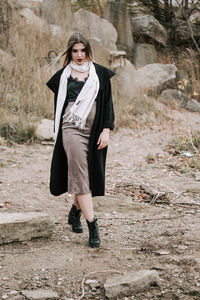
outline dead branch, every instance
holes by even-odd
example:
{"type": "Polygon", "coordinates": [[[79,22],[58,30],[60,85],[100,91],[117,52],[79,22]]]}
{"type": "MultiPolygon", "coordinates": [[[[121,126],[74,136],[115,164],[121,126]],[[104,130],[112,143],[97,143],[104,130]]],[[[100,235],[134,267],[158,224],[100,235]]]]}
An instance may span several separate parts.
{"type": "Polygon", "coordinates": [[[120,272],[115,270],[108,270],[104,271],[99,271],[91,272],[87,274],[84,275],[81,286],[82,286],[82,295],[77,299],[79,300],[83,299],[84,295],[85,295],[84,284],[86,277],[91,276],[89,275],[94,275],[100,273],[112,273],[121,274],[124,272],[120,272]]]}

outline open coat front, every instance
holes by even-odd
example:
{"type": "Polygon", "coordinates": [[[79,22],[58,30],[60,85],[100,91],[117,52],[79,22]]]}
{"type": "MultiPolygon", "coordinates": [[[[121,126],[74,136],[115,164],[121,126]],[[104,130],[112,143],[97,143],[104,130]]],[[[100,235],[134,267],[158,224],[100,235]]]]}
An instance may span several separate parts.
{"type": "MultiPolygon", "coordinates": [[[[94,63],[97,75],[99,79],[100,86],[96,101],[96,113],[90,137],[89,143],[88,162],[89,174],[90,188],[93,196],[103,196],[105,193],[105,167],[107,151],[107,147],[97,151],[97,142],[100,134],[104,128],[114,129],[114,114],[111,90],[110,78],[115,74],[112,71],[98,64],[94,63]]],[[[67,158],[63,147],[62,136],[62,117],[67,104],[63,105],[60,121],[59,129],[53,152],[50,175],[50,191],[53,195],[57,196],[68,191],[68,171],[67,158]]],[[[54,93],[55,112],[56,112],[57,98],[60,78],[64,68],[62,68],[51,77],[47,84],[47,85],[54,93]]]]}

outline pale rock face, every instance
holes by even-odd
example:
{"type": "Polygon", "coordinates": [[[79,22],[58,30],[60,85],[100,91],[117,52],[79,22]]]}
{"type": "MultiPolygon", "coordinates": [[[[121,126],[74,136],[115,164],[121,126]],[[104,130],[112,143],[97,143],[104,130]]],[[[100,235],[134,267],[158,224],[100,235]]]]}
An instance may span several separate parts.
{"type": "Polygon", "coordinates": [[[47,22],[34,14],[34,12],[28,8],[25,8],[19,11],[20,14],[25,20],[27,24],[33,25],[40,29],[42,31],[44,31],[47,26],[47,22]]]}
{"type": "Polygon", "coordinates": [[[58,25],[62,27],[64,30],[69,31],[74,29],[75,25],[74,17],[72,12],[71,5],[71,1],[69,0],[64,0],[66,1],[60,0],[43,0],[41,4],[42,8],[42,17],[50,24],[58,25]]]}
{"type": "Polygon", "coordinates": [[[122,50],[127,52],[128,57],[132,57],[134,48],[134,43],[131,29],[131,25],[128,11],[126,2],[122,0],[120,1],[107,1],[104,7],[103,17],[107,20],[112,23],[117,30],[118,34],[118,39],[117,44],[118,50],[122,50]]]}
{"type": "Polygon", "coordinates": [[[165,89],[167,90],[163,90],[160,96],[160,100],[166,104],[169,105],[173,105],[175,109],[176,108],[180,108],[178,107],[184,108],[190,111],[195,112],[200,112],[200,104],[197,100],[193,99],[188,99],[187,95],[179,90],[173,89],[165,89]]]}
{"type": "Polygon", "coordinates": [[[159,21],[152,16],[150,15],[142,15],[144,16],[139,16],[131,18],[132,32],[133,34],[137,36],[144,35],[151,37],[151,38],[160,43],[165,47],[167,44],[167,32],[165,28],[159,23],[159,21]]]}
{"type": "Polygon", "coordinates": [[[136,44],[134,55],[134,65],[139,68],[148,64],[156,63],[158,62],[158,58],[156,49],[155,49],[154,45],[148,44],[136,44]]]}
{"type": "Polygon", "coordinates": [[[109,22],[106,20],[101,18],[95,14],[86,10],[82,9],[80,9],[74,14],[77,27],[78,31],[79,31],[85,35],[89,40],[92,39],[98,39],[102,45],[110,50],[117,50],[116,44],[117,40],[117,32],[113,25],[109,22]]]}
{"type": "Polygon", "coordinates": [[[143,67],[139,68],[136,72],[136,79],[135,83],[138,87],[146,89],[154,88],[159,87],[164,83],[172,79],[176,79],[176,73],[177,69],[175,65],[169,64],[161,64],[155,63],[153,64],[149,64],[143,67]]]}
{"type": "Polygon", "coordinates": [[[97,39],[90,39],[90,44],[92,49],[93,55],[93,60],[97,63],[109,68],[110,68],[110,52],[107,48],[102,45],[101,40],[97,39]]]}
{"type": "Polygon", "coordinates": [[[137,94],[144,93],[149,90],[153,90],[156,88],[161,88],[165,82],[176,78],[176,68],[174,65],[164,64],[149,64],[136,70],[136,69],[127,59],[123,68],[116,68],[116,74],[113,79],[113,87],[114,97],[120,98],[122,102],[124,98],[125,99],[130,99],[131,102],[137,94]]]}

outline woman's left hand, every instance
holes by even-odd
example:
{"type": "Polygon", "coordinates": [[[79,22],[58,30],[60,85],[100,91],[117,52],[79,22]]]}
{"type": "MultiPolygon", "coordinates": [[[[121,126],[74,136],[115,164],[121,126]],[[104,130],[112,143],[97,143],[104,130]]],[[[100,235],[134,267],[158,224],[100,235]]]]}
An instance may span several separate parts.
{"type": "Polygon", "coordinates": [[[97,145],[99,145],[97,149],[98,150],[100,150],[106,147],[107,145],[108,147],[109,141],[109,135],[110,129],[108,128],[104,128],[100,135],[98,140],[97,145]]]}

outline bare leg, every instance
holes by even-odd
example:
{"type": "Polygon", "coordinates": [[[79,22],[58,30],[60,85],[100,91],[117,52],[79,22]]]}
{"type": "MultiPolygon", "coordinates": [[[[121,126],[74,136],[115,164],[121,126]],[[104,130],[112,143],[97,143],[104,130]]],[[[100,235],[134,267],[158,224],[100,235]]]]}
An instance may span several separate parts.
{"type": "Polygon", "coordinates": [[[74,195],[74,204],[79,211],[80,209],[80,205],[79,204],[77,195],[74,195]]]}
{"type": "Polygon", "coordinates": [[[93,205],[91,193],[87,193],[89,194],[81,195],[76,195],[76,198],[78,202],[84,216],[87,221],[92,222],[94,220],[94,216],[93,205]]]}

